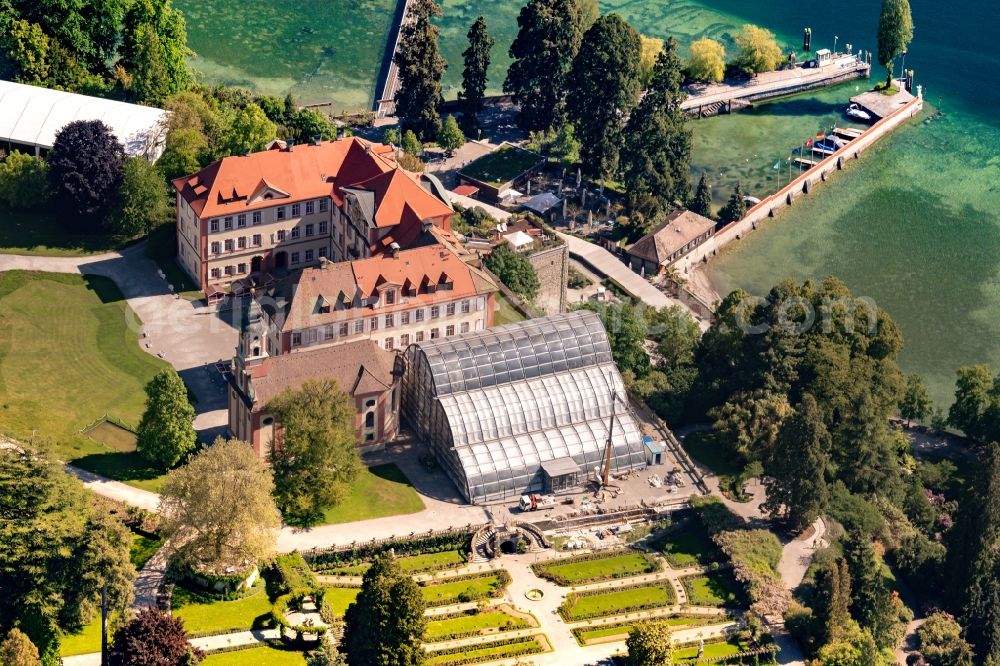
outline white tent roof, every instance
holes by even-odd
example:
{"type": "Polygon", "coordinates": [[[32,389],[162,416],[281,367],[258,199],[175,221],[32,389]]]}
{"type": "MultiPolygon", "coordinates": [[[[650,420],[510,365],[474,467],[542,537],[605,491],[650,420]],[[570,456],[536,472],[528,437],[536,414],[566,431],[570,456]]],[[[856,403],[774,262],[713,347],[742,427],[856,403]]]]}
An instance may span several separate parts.
{"type": "Polygon", "coordinates": [[[504,239],[515,249],[529,245],[534,242],[531,236],[523,231],[519,230],[513,233],[505,235],[504,239]]]}
{"type": "Polygon", "coordinates": [[[157,108],[143,106],[0,80],[0,143],[5,141],[48,149],[52,147],[56,134],[68,123],[78,120],[100,120],[110,127],[129,155],[142,155],[154,160],[162,153],[168,112],[157,108]]]}
{"type": "Polygon", "coordinates": [[[499,197],[503,199],[515,199],[523,196],[523,193],[515,189],[508,189],[499,193],[499,197]]]}

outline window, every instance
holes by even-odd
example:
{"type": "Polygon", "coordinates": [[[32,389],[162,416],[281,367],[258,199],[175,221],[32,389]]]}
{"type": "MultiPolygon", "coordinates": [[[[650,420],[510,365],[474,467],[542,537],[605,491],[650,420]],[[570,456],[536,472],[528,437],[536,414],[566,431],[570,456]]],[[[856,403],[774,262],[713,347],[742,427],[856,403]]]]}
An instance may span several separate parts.
{"type": "Polygon", "coordinates": [[[301,345],[302,341],[302,337],[300,332],[292,332],[292,345],[297,346],[301,345]]]}
{"type": "Polygon", "coordinates": [[[284,206],[280,206],[276,208],[276,218],[277,220],[281,220],[285,219],[285,208],[284,206]]]}
{"type": "Polygon", "coordinates": [[[422,331],[417,331],[415,335],[415,340],[417,343],[425,341],[424,340],[424,332],[422,331]]]}
{"type": "Polygon", "coordinates": [[[387,350],[392,350],[394,347],[394,338],[390,337],[385,339],[385,343],[384,343],[386,351],[387,350]]]}
{"type": "Polygon", "coordinates": [[[468,300],[463,300],[461,303],[461,312],[464,314],[468,314],[470,311],[470,301],[468,300]]]}
{"type": "Polygon", "coordinates": [[[234,274],[234,266],[230,265],[226,265],[228,266],[225,266],[225,274],[226,276],[230,276],[234,274]]]}
{"type": "Polygon", "coordinates": [[[244,236],[238,237],[237,244],[237,245],[239,249],[246,249],[247,245],[247,238],[244,236]]]}
{"type": "Polygon", "coordinates": [[[419,323],[423,321],[424,319],[424,309],[420,308],[420,309],[415,310],[415,321],[419,323]]]}
{"type": "Polygon", "coordinates": [[[228,216],[224,218],[224,229],[227,230],[231,230],[233,227],[233,218],[230,216],[228,216]]]}
{"type": "Polygon", "coordinates": [[[319,208],[320,212],[326,212],[327,210],[327,201],[326,199],[323,199],[319,200],[319,208]]]}
{"type": "Polygon", "coordinates": [[[218,219],[214,219],[210,221],[210,231],[213,232],[218,232],[219,230],[219,221],[218,219]]]}
{"type": "Polygon", "coordinates": [[[394,325],[394,314],[386,314],[384,320],[386,328],[392,328],[394,325]]]}
{"type": "Polygon", "coordinates": [[[307,215],[310,215],[314,213],[314,203],[313,201],[309,201],[305,203],[305,211],[307,215]]]}
{"type": "Polygon", "coordinates": [[[374,428],[375,422],[375,416],[374,412],[368,412],[365,417],[365,428],[374,428]]]}
{"type": "Polygon", "coordinates": [[[454,325],[448,325],[446,328],[446,334],[445,332],[446,337],[449,337],[454,335],[455,333],[455,329],[454,325]]]}
{"type": "Polygon", "coordinates": [[[221,246],[220,242],[214,240],[211,244],[211,253],[214,254],[219,254],[221,251],[221,246]]]}
{"type": "Polygon", "coordinates": [[[300,235],[300,227],[296,226],[291,228],[291,238],[298,238],[300,235]]]}
{"type": "Polygon", "coordinates": [[[285,240],[286,232],[285,230],[278,230],[276,233],[276,237],[278,241],[278,242],[282,242],[285,240]]]}
{"type": "Polygon", "coordinates": [[[407,310],[407,312],[403,312],[400,314],[401,320],[401,325],[409,325],[410,321],[410,314],[407,310]]]}
{"type": "Polygon", "coordinates": [[[470,328],[469,323],[464,321],[461,325],[460,330],[461,333],[465,333],[469,332],[470,328]]]}
{"type": "Polygon", "coordinates": [[[319,224],[319,234],[323,234],[327,233],[327,230],[328,226],[326,221],[321,221],[319,224]]]}
{"type": "Polygon", "coordinates": [[[252,224],[257,225],[261,224],[261,211],[256,211],[252,213],[252,224]]]}
{"type": "Polygon", "coordinates": [[[330,325],[325,327],[324,332],[324,340],[332,340],[335,336],[335,330],[334,326],[330,325]]]}
{"type": "Polygon", "coordinates": [[[305,260],[306,262],[310,262],[314,260],[314,250],[310,249],[305,251],[305,260]]]}
{"type": "Polygon", "coordinates": [[[439,338],[439,329],[437,328],[432,328],[430,332],[430,339],[433,340],[439,338]]]}
{"type": "Polygon", "coordinates": [[[252,245],[256,247],[257,247],[261,246],[262,242],[262,238],[261,234],[254,234],[252,237],[252,245]]]}
{"type": "Polygon", "coordinates": [[[226,239],[224,242],[225,252],[231,252],[235,249],[234,239],[226,239]]]}
{"type": "Polygon", "coordinates": [[[354,330],[355,334],[360,334],[364,332],[364,320],[358,319],[360,320],[355,321],[354,330]]]}
{"type": "Polygon", "coordinates": [[[436,305],[431,307],[430,317],[431,319],[435,319],[439,317],[439,306],[436,305]]]}
{"type": "Polygon", "coordinates": [[[237,217],[237,228],[245,228],[247,221],[246,214],[239,214],[237,217]]]}
{"type": "Polygon", "coordinates": [[[237,267],[237,272],[240,274],[246,274],[247,270],[247,264],[245,263],[239,263],[237,267]]]}
{"type": "Polygon", "coordinates": [[[292,204],[291,209],[291,217],[300,217],[301,213],[301,209],[300,204],[296,203],[297,204],[292,204]]]}
{"type": "Polygon", "coordinates": [[[391,289],[387,289],[384,293],[386,300],[386,305],[391,305],[395,303],[395,290],[391,289]]]}
{"type": "Polygon", "coordinates": [[[349,324],[346,322],[342,322],[339,327],[339,335],[342,337],[347,337],[349,334],[349,324]]]}
{"type": "Polygon", "coordinates": [[[298,252],[293,252],[292,251],[290,260],[292,264],[296,264],[299,263],[300,257],[300,253],[298,252]]]}
{"type": "Polygon", "coordinates": [[[373,331],[378,329],[378,317],[371,317],[370,322],[370,330],[373,331]]]}
{"type": "Polygon", "coordinates": [[[446,312],[447,316],[452,316],[455,314],[456,308],[455,303],[449,303],[446,307],[446,312]]]}
{"type": "Polygon", "coordinates": [[[211,271],[211,277],[214,278],[220,278],[221,276],[221,269],[219,268],[212,268],[211,271]]]}
{"type": "Polygon", "coordinates": [[[324,247],[320,247],[318,250],[318,256],[322,258],[327,256],[327,250],[325,246],[324,247]]]}
{"type": "Polygon", "coordinates": [[[309,237],[314,235],[314,225],[312,224],[307,224],[305,228],[305,234],[308,238],[309,237]]]}
{"type": "Polygon", "coordinates": [[[400,345],[401,347],[405,347],[409,345],[410,340],[410,336],[408,334],[404,334],[400,336],[400,345]]]}

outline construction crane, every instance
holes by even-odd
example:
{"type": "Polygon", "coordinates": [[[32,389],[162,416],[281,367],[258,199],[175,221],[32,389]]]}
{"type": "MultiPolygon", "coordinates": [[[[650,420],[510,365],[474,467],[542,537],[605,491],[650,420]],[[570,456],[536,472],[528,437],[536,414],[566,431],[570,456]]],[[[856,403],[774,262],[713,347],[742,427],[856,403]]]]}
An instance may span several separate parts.
{"type": "Polygon", "coordinates": [[[617,490],[618,486],[613,486],[610,482],[610,477],[613,447],[613,435],[616,419],[616,407],[619,400],[620,400],[617,389],[609,377],[608,382],[611,389],[611,412],[607,438],[603,458],[601,473],[600,486],[599,490],[610,488],[617,490]]]}

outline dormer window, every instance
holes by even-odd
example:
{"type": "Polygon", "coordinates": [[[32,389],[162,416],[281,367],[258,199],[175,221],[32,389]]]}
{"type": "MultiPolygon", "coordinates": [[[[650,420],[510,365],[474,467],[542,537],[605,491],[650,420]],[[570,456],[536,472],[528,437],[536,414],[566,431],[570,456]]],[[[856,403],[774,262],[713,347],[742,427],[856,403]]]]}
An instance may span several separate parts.
{"type": "Polygon", "coordinates": [[[395,289],[389,289],[384,292],[385,300],[385,305],[393,305],[395,302],[395,289]]]}

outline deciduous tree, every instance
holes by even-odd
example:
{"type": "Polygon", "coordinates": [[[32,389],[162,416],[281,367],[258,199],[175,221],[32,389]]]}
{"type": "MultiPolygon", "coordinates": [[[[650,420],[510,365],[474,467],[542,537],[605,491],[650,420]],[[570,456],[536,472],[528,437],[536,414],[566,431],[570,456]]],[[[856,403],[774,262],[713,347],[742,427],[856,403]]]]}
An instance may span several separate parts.
{"type": "Polygon", "coordinates": [[[720,437],[720,441],[741,459],[765,461],[773,457],[776,442],[783,425],[794,411],[784,394],[762,390],[749,393],[737,393],[727,402],[709,414],[715,418],[714,427],[720,437]]]}
{"type": "Polygon", "coordinates": [[[981,443],[1000,439],[1000,384],[986,364],[959,368],[956,381],[955,400],[949,409],[948,422],[965,433],[970,438],[981,443]]]}
{"type": "Polygon", "coordinates": [[[408,10],[407,20],[401,29],[399,44],[393,59],[398,69],[400,85],[395,95],[396,112],[405,128],[413,130],[422,140],[432,140],[437,136],[441,123],[437,108],[442,99],[440,80],[447,66],[440,54],[438,41],[439,29],[431,20],[442,15],[440,7],[434,0],[415,0],[408,10]]]}
{"type": "Polygon", "coordinates": [[[39,158],[15,150],[0,163],[0,200],[13,208],[36,209],[47,204],[49,183],[46,162],[39,158]]]}
{"type": "Polygon", "coordinates": [[[506,245],[501,245],[492,251],[484,260],[485,266],[498,277],[509,288],[515,293],[525,299],[531,301],[537,294],[540,284],[536,273],[525,255],[521,253],[511,251],[506,245]]]}
{"type": "Polygon", "coordinates": [[[640,85],[644,88],[649,86],[653,76],[654,68],[660,54],[664,47],[664,40],[640,34],[641,47],[639,69],[639,75],[640,85]]]}
{"type": "Polygon", "coordinates": [[[449,156],[451,155],[466,142],[466,138],[455,119],[454,115],[447,115],[442,123],[437,138],[438,145],[443,148],[449,156]]]}
{"type": "Polygon", "coordinates": [[[314,109],[304,108],[295,112],[286,122],[286,126],[293,132],[295,140],[301,143],[310,142],[317,138],[326,141],[337,139],[337,129],[328,116],[314,109]]]}
{"type": "Polygon", "coordinates": [[[203,655],[200,650],[191,646],[181,619],[172,617],[153,609],[143,609],[132,619],[115,632],[112,644],[108,651],[108,666],[187,666],[198,663],[203,655]]]}
{"type": "Polygon", "coordinates": [[[667,622],[654,622],[639,623],[630,629],[626,642],[626,646],[628,654],[625,660],[626,666],[670,666],[673,662],[673,653],[671,635],[671,628],[667,622]]]}
{"type": "Polygon", "coordinates": [[[781,62],[783,56],[782,51],[771,31],[748,23],[741,30],[735,39],[739,52],[736,59],[737,66],[747,73],[754,74],[772,71],[776,69],[781,62]]]}
{"type": "Polygon", "coordinates": [[[662,213],[686,202],[690,195],[689,180],[689,166],[693,135],[687,124],[687,118],[680,106],[686,96],[681,89],[683,78],[676,42],[672,37],[664,44],[657,57],[645,95],[631,114],[624,132],[624,149],[621,160],[623,180],[633,207],[641,200],[651,198],[657,202],[657,213],[662,213]]]}
{"type": "Polygon", "coordinates": [[[146,408],[137,430],[137,451],[146,459],[167,469],[174,466],[196,448],[197,434],[193,426],[196,413],[188,398],[186,386],[172,367],[159,371],[145,387],[147,397],[146,408]]]}
{"type": "Polygon", "coordinates": [[[38,650],[27,635],[17,628],[12,628],[0,645],[0,664],[7,666],[43,666],[38,650]]]}
{"type": "Polygon", "coordinates": [[[79,216],[84,223],[98,221],[113,203],[122,179],[125,159],[124,149],[108,126],[99,120],[85,121],[68,122],[56,135],[53,147],[47,158],[49,166],[49,182],[56,199],[66,210],[79,216]]]}
{"type": "Polygon", "coordinates": [[[276,126],[256,104],[251,103],[241,110],[233,119],[225,135],[222,148],[225,155],[241,155],[247,152],[254,152],[263,150],[267,143],[276,137],[276,126]]]}
{"type": "Polygon", "coordinates": [[[147,234],[151,229],[167,220],[170,214],[165,185],[164,177],[161,171],[142,157],[133,157],[126,160],[122,182],[115,205],[110,214],[107,225],[111,232],[128,237],[132,237],[147,234]]]}
{"type": "Polygon", "coordinates": [[[49,38],[38,24],[14,17],[12,13],[4,13],[0,9],[0,72],[4,77],[25,83],[38,85],[47,82],[50,72],[49,56],[50,48],[49,38]]]}
{"type": "Polygon", "coordinates": [[[919,649],[928,666],[972,666],[974,662],[974,656],[971,645],[962,637],[963,630],[953,616],[943,612],[937,612],[928,616],[925,621],[917,630],[917,635],[919,639],[919,649]]]}
{"type": "Polygon", "coordinates": [[[883,0],[879,20],[877,34],[877,53],[879,63],[885,67],[887,71],[886,85],[892,84],[893,62],[895,58],[906,51],[914,33],[914,27],[909,0],[883,0]]]}
{"type": "Polygon", "coordinates": [[[718,82],[723,80],[725,73],[725,50],[722,44],[710,38],[702,38],[692,43],[690,47],[690,57],[687,64],[688,73],[695,81],[718,82]]]}
{"type": "Polygon", "coordinates": [[[133,89],[139,100],[152,104],[160,104],[170,95],[186,90],[193,80],[186,60],[192,53],[187,45],[186,26],[182,13],[172,7],[170,0],[136,0],[125,15],[120,49],[121,63],[134,79],[133,89]]]}
{"type": "Polygon", "coordinates": [[[191,458],[187,464],[169,473],[161,491],[161,529],[175,551],[178,561],[187,565],[204,565],[218,571],[247,562],[256,563],[268,559],[273,553],[277,529],[280,525],[280,517],[272,496],[274,485],[270,468],[245,441],[220,439],[191,458]]]}
{"type": "Polygon", "coordinates": [[[930,414],[932,405],[930,397],[919,374],[913,373],[907,377],[906,388],[900,407],[900,415],[907,420],[907,425],[912,420],[922,420],[930,414]]]}
{"type": "Polygon", "coordinates": [[[517,20],[519,31],[508,52],[512,60],[503,86],[504,92],[513,95],[518,105],[517,125],[525,131],[546,130],[565,121],[565,105],[568,75],[583,34],[579,29],[583,22],[575,0],[530,0],[521,10],[517,20]]]}
{"type": "Polygon", "coordinates": [[[331,380],[309,380],[296,390],[287,389],[269,402],[265,409],[279,425],[277,440],[271,442],[271,460],[274,476],[276,504],[289,524],[309,526],[320,520],[325,509],[335,505],[347,493],[347,488],[361,470],[361,462],[356,448],[355,415],[354,402],[331,380]]]}
{"type": "Polygon", "coordinates": [[[385,553],[378,556],[364,575],[361,589],[354,603],[349,606],[345,614],[345,628],[342,642],[349,666],[416,666],[422,662],[423,654],[421,643],[425,627],[424,611],[425,603],[418,587],[411,577],[403,572],[391,554],[385,553]]]}
{"type": "Polygon", "coordinates": [[[581,142],[580,156],[584,171],[596,178],[613,177],[617,172],[620,152],[623,145],[625,120],[637,102],[640,90],[639,65],[641,45],[638,33],[616,13],[599,17],[585,34],[568,79],[567,109],[581,142]],[[600,102],[595,104],[594,91],[600,91],[600,102]]]}
{"type": "Polygon", "coordinates": [[[462,88],[458,96],[461,103],[462,114],[460,124],[463,132],[468,136],[473,136],[479,128],[478,113],[483,110],[483,98],[487,84],[488,69],[491,61],[491,50],[496,41],[488,34],[485,17],[479,16],[467,34],[469,45],[463,53],[464,66],[462,78],[462,88]]]}
{"type": "Polygon", "coordinates": [[[401,148],[405,154],[415,157],[419,155],[422,151],[422,145],[420,141],[412,130],[407,129],[402,136],[401,144],[401,148]]]}

